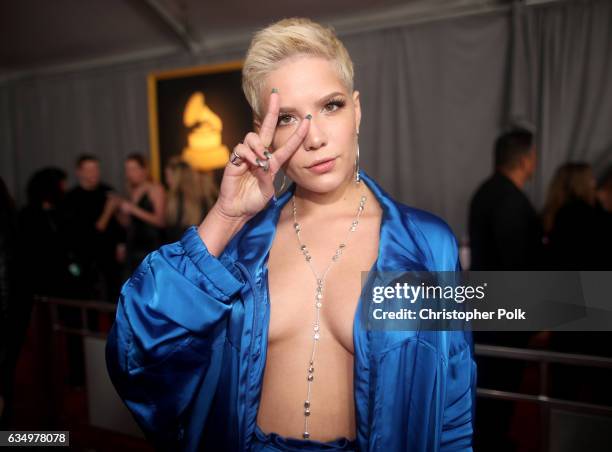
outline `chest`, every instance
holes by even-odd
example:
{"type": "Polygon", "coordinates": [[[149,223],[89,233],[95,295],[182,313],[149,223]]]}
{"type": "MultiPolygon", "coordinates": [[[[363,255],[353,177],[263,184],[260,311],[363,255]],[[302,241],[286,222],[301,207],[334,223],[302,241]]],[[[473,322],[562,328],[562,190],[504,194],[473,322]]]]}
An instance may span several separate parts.
{"type": "Polygon", "coordinates": [[[316,310],[315,305],[318,301],[322,303],[319,320],[321,338],[353,354],[353,324],[361,290],[362,282],[375,261],[378,253],[380,218],[372,218],[361,222],[358,230],[350,234],[346,240],[346,228],[339,228],[338,231],[328,230],[324,233],[315,231],[308,236],[302,235],[302,243],[306,245],[312,258],[309,264],[304,257],[292,225],[279,225],[270,253],[268,264],[268,278],[270,297],[270,318],[268,340],[270,346],[286,343],[308,343],[316,318],[316,310]],[[346,242],[346,246],[337,261],[331,260],[341,242],[346,242]],[[323,278],[322,299],[317,299],[317,278],[323,278]]]}
{"type": "Polygon", "coordinates": [[[135,204],[139,205],[143,203],[143,201],[147,201],[149,191],[147,186],[143,184],[143,186],[137,188],[131,191],[130,196],[131,201],[135,204]]]}

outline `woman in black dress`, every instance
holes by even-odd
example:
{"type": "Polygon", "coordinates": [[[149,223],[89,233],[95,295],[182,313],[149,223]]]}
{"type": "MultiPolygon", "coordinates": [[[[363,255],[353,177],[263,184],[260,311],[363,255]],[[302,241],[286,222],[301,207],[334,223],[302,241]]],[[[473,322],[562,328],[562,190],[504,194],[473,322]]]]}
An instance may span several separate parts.
{"type": "Polygon", "coordinates": [[[126,180],[128,185],[129,199],[121,202],[120,208],[123,218],[123,222],[127,227],[126,255],[128,271],[131,273],[148,253],[157,249],[163,242],[163,229],[165,225],[165,197],[164,190],[161,184],[150,180],[145,158],[140,154],[130,154],[125,161],[126,180]]]}

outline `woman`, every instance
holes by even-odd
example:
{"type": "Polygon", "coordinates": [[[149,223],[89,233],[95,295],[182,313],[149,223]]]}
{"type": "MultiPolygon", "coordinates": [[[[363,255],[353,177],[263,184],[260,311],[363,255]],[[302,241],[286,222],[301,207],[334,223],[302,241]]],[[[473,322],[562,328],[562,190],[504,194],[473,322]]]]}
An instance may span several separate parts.
{"type": "Polygon", "coordinates": [[[173,242],[179,240],[186,229],[191,225],[198,224],[214,204],[218,195],[218,187],[211,172],[200,172],[195,170],[186,162],[181,160],[179,156],[175,156],[170,159],[165,169],[165,177],[169,188],[167,199],[165,240],[173,242]]]}
{"type": "Polygon", "coordinates": [[[80,296],[79,290],[75,290],[76,281],[75,276],[80,270],[74,261],[74,256],[70,254],[67,237],[64,207],[67,174],[61,169],[54,167],[47,167],[38,171],[30,178],[27,188],[27,205],[19,212],[19,229],[21,237],[28,237],[28,240],[23,240],[19,247],[20,253],[28,263],[29,270],[31,274],[27,287],[33,295],[62,296],[80,296]]]}
{"type": "Polygon", "coordinates": [[[548,264],[549,268],[555,268],[561,270],[601,270],[609,268],[609,254],[604,245],[609,232],[603,213],[596,208],[596,181],[591,166],[582,162],[569,162],[558,168],[551,182],[543,215],[544,228],[546,233],[548,264]]]}
{"type": "Polygon", "coordinates": [[[130,272],[134,271],[147,254],[159,247],[162,242],[162,234],[165,223],[165,195],[163,187],[158,183],[150,181],[146,160],[141,154],[133,153],[128,156],[125,161],[125,171],[130,199],[120,202],[120,222],[127,227],[127,262],[130,272]]]}
{"type": "Polygon", "coordinates": [[[402,331],[374,333],[363,328],[359,306],[361,270],[454,270],[458,268],[457,242],[446,224],[431,214],[396,203],[372,179],[359,170],[357,141],[361,115],[358,91],[352,91],[353,69],[349,55],[332,31],[305,19],[286,19],[258,32],[251,43],[243,68],[243,90],[253,110],[255,130],[235,147],[223,177],[218,200],[198,228],[189,229],[180,241],[150,254],[125,286],[106,351],[112,381],[142,427],[156,443],[175,450],[373,450],[470,450],[475,367],[468,336],[460,332],[402,331]],[[277,199],[274,195],[274,176],[282,169],[295,183],[277,199]]]}

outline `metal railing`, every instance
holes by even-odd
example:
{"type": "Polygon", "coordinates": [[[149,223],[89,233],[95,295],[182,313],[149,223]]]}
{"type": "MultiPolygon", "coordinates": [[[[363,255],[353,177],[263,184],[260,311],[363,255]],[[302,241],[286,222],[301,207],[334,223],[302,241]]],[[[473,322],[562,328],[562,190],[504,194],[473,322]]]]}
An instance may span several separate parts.
{"type": "Polygon", "coordinates": [[[543,350],[528,349],[479,344],[475,344],[475,356],[480,357],[514,360],[537,363],[539,370],[539,381],[537,394],[530,394],[477,387],[477,396],[484,398],[503,400],[517,402],[530,402],[539,405],[541,409],[541,451],[547,451],[550,440],[550,418],[552,409],[559,409],[578,413],[612,417],[612,406],[588,403],[550,397],[550,366],[556,364],[575,366],[586,368],[612,369],[612,358],[570,353],[565,353],[543,350]]]}
{"type": "MultiPolygon", "coordinates": [[[[537,404],[542,408],[542,450],[548,450],[549,434],[550,410],[554,408],[581,413],[612,417],[612,406],[588,403],[557,398],[550,396],[550,366],[559,364],[589,368],[612,369],[612,358],[561,352],[480,344],[475,344],[475,357],[513,360],[525,362],[537,363],[539,370],[539,381],[537,394],[530,394],[478,387],[477,396],[483,398],[503,400],[517,402],[529,402],[537,404]]],[[[35,300],[49,308],[51,331],[87,337],[106,338],[106,332],[89,329],[90,312],[114,314],[116,310],[116,305],[111,303],[96,301],[64,299],[51,297],[39,297],[35,300]],[[80,328],[75,328],[64,325],[60,319],[59,312],[59,307],[78,309],[80,313],[80,328]]]]}
{"type": "Polygon", "coordinates": [[[48,306],[51,319],[51,327],[54,332],[59,332],[83,336],[94,337],[104,339],[107,333],[89,329],[90,320],[90,312],[101,313],[106,313],[114,315],[116,310],[116,305],[112,303],[90,300],[67,299],[52,297],[36,297],[36,301],[48,306]],[[80,321],[81,327],[77,328],[66,326],[60,320],[59,307],[78,309],[80,313],[80,321]]]}

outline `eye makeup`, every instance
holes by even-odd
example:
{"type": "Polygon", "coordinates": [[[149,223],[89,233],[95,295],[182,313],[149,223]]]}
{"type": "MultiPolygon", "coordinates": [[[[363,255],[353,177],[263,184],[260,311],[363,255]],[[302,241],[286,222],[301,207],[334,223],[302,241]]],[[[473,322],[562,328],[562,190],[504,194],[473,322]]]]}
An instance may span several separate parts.
{"type": "Polygon", "coordinates": [[[326,102],[325,106],[324,107],[325,111],[330,112],[332,112],[338,110],[342,108],[346,105],[346,102],[343,97],[339,96],[333,98],[326,102]]]}
{"type": "MultiPolygon", "coordinates": [[[[330,95],[325,97],[320,103],[322,112],[327,113],[333,113],[345,107],[346,103],[345,97],[340,93],[333,93],[330,95]]],[[[285,111],[281,111],[278,118],[277,127],[281,127],[293,124],[296,118],[294,109],[286,109],[285,111]]]]}

